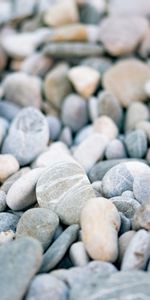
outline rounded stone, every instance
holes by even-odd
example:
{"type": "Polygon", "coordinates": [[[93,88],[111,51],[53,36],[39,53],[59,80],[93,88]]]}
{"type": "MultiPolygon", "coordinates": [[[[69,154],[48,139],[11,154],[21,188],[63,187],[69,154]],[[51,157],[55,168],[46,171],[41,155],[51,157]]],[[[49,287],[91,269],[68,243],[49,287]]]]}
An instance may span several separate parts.
{"type": "Polygon", "coordinates": [[[0,294],[2,299],[12,299],[19,300],[23,299],[25,294],[32,279],[37,272],[40,266],[42,257],[42,248],[40,244],[37,240],[28,237],[24,237],[14,241],[9,241],[11,242],[5,244],[0,247],[0,265],[3,270],[0,274],[0,294]],[[8,286],[8,281],[9,283],[9,289],[8,286]],[[13,273],[15,269],[15,274],[13,273]]]}
{"type": "Polygon", "coordinates": [[[140,129],[137,129],[127,134],[124,141],[126,146],[127,152],[129,156],[129,157],[134,158],[142,158],[146,155],[147,149],[147,139],[146,135],[144,131],[140,129]]]}
{"type": "Polygon", "coordinates": [[[149,143],[150,141],[150,123],[147,119],[146,121],[140,121],[140,122],[136,124],[136,129],[140,129],[144,131],[147,137],[149,143]]]}
{"type": "Polygon", "coordinates": [[[7,195],[8,191],[14,182],[18,179],[23,175],[27,173],[27,172],[31,170],[30,169],[29,167],[26,167],[22,168],[18,171],[12,175],[8,177],[8,179],[2,184],[1,188],[2,192],[3,190],[7,195]]]}
{"type": "Polygon", "coordinates": [[[49,274],[41,274],[43,275],[39,275],[35,276],[31,283],[29,288],[25,299],[28,300],[67,300],[68,296],[68,289],[64,282],[60,280],[49,274]]]}
{"type": "Polygon", "coordinates": [[[149,232],[143,229],[141,229],[134,235],[129,244],[125,252],[122,263],[121,268],[121,270],[125,271],[130,270],[144,270],[147,264],[149,258],[150,246],[150,237],[149,232]]]}
{"type": "Polygon", "coordinates": [[[93,133],[93,126],[91,125],[86,125],[86,126],[79,130],[75,137],[74,141],[75,145],[78,145],[85,139],[93,133]]]}
{"type": "Polygon", "coordinates": [[[136,199],[141,203],[143,203],[149,199],[150,193],[150,184],[149,186],[150,178],[150,170],[148,173],[144,173],[138,176],[138,175],[135,177],[133,185],[133,192],[136,199]]]}
{"type": "Polygon", "coordinates": [[[94,198],[90,199],[84,207],[81,213],[81,221],[82,236],[85,247],[90,257],[95,260],[98,260],[114,262],[117,258],[118,254],[118,233],[120,226],[120,217],[118,212],[112,202],[104,198],[94,198]]]}
{"type": "Polygon", "coordinates": [[[60,135],[59,140],[66,144],[68,147],[71,147],[72,143],[73,143],[72,132],[70,128],[71,127],[67,127],[67,126],[63,128],[60,135]]]}
{"type": "Polygon", "coordinates": [[[7,100],[4,101],[0,101],[0,116],[5,119],[11,122],[14,119],[21,109],[19,106],[9,101],[5,101],[7,100]]]}
{"type": "Polygon", "coordinates": [[[121,212],[128,218],[132,218],[137,210],[140,206],[139,202],[134,199],[130,198],[127,198],[120,196],[116,197],[114,197],[110,199],[114,205],[115,205],[119,212],[121,212]]]}
{"type": "Polygon", "coordinates": [[[32,170],[23,175],[13,183],[9,190],[7,194],[6,200],[7,204],[11,209],[16,210],[21,210],[26,208],[35,203],[36,203],[36,199],[35,188],[37,181],[44,169],[42,168],[36,168],[32,170]]]}
{"type": "Polygon", "coordinates": [[[130,230],[122,234],[119,238],[119,253],[118,260],[119,264],[121,263],[124,256],[126,250],[130,242],[134,236],[136,232],[132,230],[130,230]]]}
{"type": "Polygon", "coordinates": [[[142,121],[150,120],[149,119],[149,111],[147,106],[143,103],[137,102],[133,102],[135,103],[131,103],[127,109],[125,117],[125,131],[127,132],[132,130],[135,129],[136,125],[137,124],[142,121]]]}
{"type": "Polygon", "coordinates": [[[121,224],[119,232],[119,236],[126,232],[128,232],[131,228],[131,223],[130,219],[127,218],[124,214],[125,213],[120,212],[121,224]]]}
{"type": "Polygon", "coordinates": [[[8,231],[4,231],[0,232],[0,246],[2,246],[2,245],[11,241],[14,239],[15,239],[15,233],[11,230],[6,230],[8,231]]]}
{"type": "Polygon", "coordinates": [[[3,212],[5,210],[6,206],[6,195],[4,191],[0,190],[0,212],[3,212]]]}
{"type": "Polygon", "coordinates": [[[68,224],[73,224],[79,222],[80,213],[87,200],[91,197],[94,197],[94,192],[84,171],[80,166],[80,165],[73,160],[65,160],[54,163],[46,169],[40,177],[37,183],[36,190],[36,195],[39,206],[51,209],[58,215],[63,223],[68,224]]]}
{"type": "Polygon", "coordinates": [[[88,120],[88,113],[86,100],[76,94],[71,94],[66,98],[64,99],[61,110],[61,118],[64,125],[69,126],[72,130],[74,132],[78,131],[80,129],[87,124],[88,120]]]}
{"type": "Polygon", "coordinates": [[[45,251],[46,248],[47,249],[51,242],[55,232],[59,224],[59,220],[57,215],[53,212],[48,209],[44,208],[34,208],[26,211],[21,217],[17,225],[16,236],[18,239],[22,236],[30,236],[38,240],[42,245],[45,251]]]}
{"type": "Polygon", "coordinates": [[[49,138],[49,134],[48,125],[46,119],[42,113],[35,108],[25,108],[21,110],[13,121],[11,125],[7,136],[3,143],[2,152],[4,154],[8,153],[15,156],[19,162],[21,166],[26,165],[33,161],[45,148],[48,142],[49,138]]]}
{"type": "Polygon", "coordinates": [[[88,264],[89,260],[89,258],[84,246],[84,243],[81,241],[74,243],[70,248],[69,253],[72,263],[73,261],[74,266],[84,266],[88,264]]]}
{"type": "Polygon", "coordinates": [[[107,159],[115,159],[126,158],[127,156],[126,151],[124,145],[120,140],[116,139],[115,139],[111,141],[110,142],[107,147],[105,153],[106,160],[107,159]]]}
{"type": "Polygon", "coordinates": [[[41,104],[41,82],[38,77],[33,76],[26,74],[22,72],[15,72],[17,73],[13,73],[6,76],[2,84],[4,91],[4,96],[7,100],[16,104],[23,107],[29,106],[33,106],[39,108],[41,104]]]}
{"type": "Polygon", "coordinates": [[[134,230],[145,229],[149,231],[150,231],[150,201],[148,197],[148,200],[143,203],[137,210],[134,215],[133,219],[132,220],[132,227],[134,230]]]}
{"type": "Polygon", "coordinates": [[[7,212],[1,212],[0,215],[0,232],[11,230],[15,232],[16,230],[17,224],[19,220],[19,217],[14,214],[7,212]]]}
{"type": "Polygon", "coordinates": [[[57,117],[53,116],[49,115],[51,116],[47,116],[47,120],[49,128],[49,138],[53,141],[57,140],[60,134],[61,130],[61,124],[60,120],[57,117]]]}
{"type": "Polygon", "coordinates": [[[107,138],[111,140],[116,138],[118,134],[118,129],[116,125],[112,119],[110,117],[106,116],[102,116],[98,118],[97,118],[94,123],[93,126],[93,130],[98,133],[105,135],[107,138]]]}
{"type": "Polygon", "coordinates": [[[10,176],[14,173],[18,171],[19,168],[19,164],[17,160],[13,155],[9,154],[1,154],[0,157],[0,182],[3,182],[10,176]]]}

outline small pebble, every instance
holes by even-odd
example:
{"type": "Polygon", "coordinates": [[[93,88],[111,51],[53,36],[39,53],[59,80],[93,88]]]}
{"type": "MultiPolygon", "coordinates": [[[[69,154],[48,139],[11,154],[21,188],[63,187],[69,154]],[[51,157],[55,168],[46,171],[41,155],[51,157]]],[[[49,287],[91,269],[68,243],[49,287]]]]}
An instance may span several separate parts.
{"type": "Polygon", "coordinates": [[[127,132],[133,130],[139,122],[143,121],[147,121],[148,120],[150,115],[149,112],[148,108],[145,104],[138,102],[133,102],[135,103],[131,103],[127,109],[125,117],[125,131],[127,132]]]}
{"type": "Polygon", "coordinates": [[[0,215],[0,232],[11,230],[15,232],[16,230],[17,224],[19,220],[19,217],[14,214],[7,212],[1,212],[0,215]]]}
{"type": "Polygon", "coordinates": [[[85,249],[84,244],[82,241],[81,241],[74,243],[70,248],[69,253],[72,263],[73,261],[74,266],[84,266],[88,264],[89,260],[89,258],[87,254],[85,249]]]}
{"type": "Polygon", "coordinates": [[[98,133],[105,135],[108,139],[112,140],[116,138],[118,134],[118,129],[116,125],[111,118],[110,118],[106,116],[102,116],[98,118],[97,118],[94,123],[93,126],[93,130],[98,133]]]}
{"type": "Polygon", "coordinates": [[[127,218],[132,218],[137,210],[140,206],[139,202],[132,198],[127,198],[120,196],[116,197],[114,197],[110,199],[112,202],[116,207],[118,211],[123,213],[127,218]]]}
{"type": "Polygon", "coordinates": [[[1,154],[0,157],[0,182],[4,182],[7,178],[13,174],[18,171],[19,167],[19,164],[17,160],[13,155],[9,154],[1,154]]]}
{"type": "Polygon", "coordinates": [[[134,230],[130,230],[122,234],[119,238],[119,253],[118,260],[119,264],[121,263],[124,256],[126,250],[130,242],[134,236],[136,232],[134,230]]]}
{"type": "Polygon", "coordinates": [[[142,158],[146,155],[147,149],[147,138],[145,132],[143,130],[137,129],[127,134],[125,138],[125,143],[128,155],[132,158],[142,158]]]}
{"type": "Polygon", "coordinates": [[[67,127],[67,126],[63,128],[60,135],[59,140],[61,141],[69,147],[71,147],[71,146],[73,143],[72,132],[70,128],[71,127],[67,127]]]}
{"type": "Polygon", "coordinates": [[[111,159],[115,159],[126,158],[127,156],[125,148],[123,143],[118,139],[115,139],[111,141],[110,142],[107,147],[105,152],[105,156],[107,160],[111,159]]]}
{"type": "Polygon", "coordinates": [[[51,141],[56,141],[58,138],[60,134],[61,130],[61,123],[59,119],[57,117],[53,116],[49,115],[51,116],[47,116],[47,120],[49,129],[49,139],[53,140],[51,141]]]}

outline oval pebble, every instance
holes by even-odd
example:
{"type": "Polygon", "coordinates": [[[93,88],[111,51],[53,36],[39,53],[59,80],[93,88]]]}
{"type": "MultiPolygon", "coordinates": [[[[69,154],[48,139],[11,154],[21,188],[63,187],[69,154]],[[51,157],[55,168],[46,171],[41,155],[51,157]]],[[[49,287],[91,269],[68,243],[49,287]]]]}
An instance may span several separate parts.
{"type": "Polygon", "coordinates": [[[17,160],[13,155],[9,154],[0,154],[0,182],[4,182],[9,176],[18,171],[19,167],[19,164],[17,160]]]}
{"type": "Polygon", "coordinates": [[[89,258],[84,246],[84,243],[81,241],[74,243],[70,248],[69,253],[72,263],[73,261],[74,266],[84,266],[88,264],[89,260],[89,258]]]}
{"type": "Polygon", "coordinates": [[[119,238],[119,253],[118,260],[119,264],[121,263],[124,256],[126,250],[131,240],[135,234],[136,232],[134,230],[130,230],[122,234],[119,238]]]}
{"type": "Polygon", "coordinates": [[[73,224],[79,222],[80,213],[87,200],[91,197],[94,197],[94,192],[83,169],[81,168],[79,164],[72,160],[72,161],[68,160],[64,161],[57,162],[48,167],[43,173],[40,177],[37,183],[36,188],[36,195],[39,206],[51,209],[60,217],[61,221],[65,224],[73,224]]]}
{"type": "Polygon", "coordinates": [[[127,198],[120,196],[116,197],[114,197],[110,199],[114,205],[115,205],[119,212],[121,212],[128,218],[132,218],[134,215],[136,211],[140,206],[139,202],[134,199],[130,198],[127,198]]]}
{"type": "Polygon", "coordinates": [[[102,134],[107,137],[107,138],[111,140],[116,138],[118,134],[118,129],[116,125],[112,119],[110,117],[106,116],[102,116],[98,118],[97,118],[94,123],[93,126],[93,130],[98,133],[102,134]]]}
{"type": "Polygon", "coordinates": [[[132,130],[135,129],[136,125],[137,124],[141,121],[145,121],[149,119],[149,112],[148,108],[145,104],[138,102],[133,102],[135,103],[131,103],[127,109],[125,117],[125,131],[127,132],[132,130]]]}
{"type": "Polygon", "coordinates": [[[142,158],[146,155],[147,149],[147,139],[146,135],[144,131],[140,129],[135,130],[127,134],[124,141],[126,146],[127,152],[129,156],[129,157],[134,158],[142,158]]]}
{"type": "Polygon", "coordinates": [[[1,190],[4,191],[7,195],[8,191],[14,182],[18,179],[23,175],[27,173],[27,172],[31,170],[29,167],[26,167],[22,168],[12,175],[7,178],[3,184],[2,183],[1,190]]]}
{"type": "Polygon", "coordinates": [[[116,139],[115,139],[111,141],[110,142],[107,147],[105,152],[105,156],[107,160],[112,159],[119,159],[126,158],[127,156],[126,151],[124,145],[120,140],[116,139]]]}
{"type": "Polygon", "coordinates": [[[94,198],[89,200],[83,209],[81,215],[81,225],[83,241],[86,249],[90,257],[95,260],[100,260],[104,261],[113,262],[117,259],[118,253],[118,233],[120,226],[120,217],[118,212],[113,203],[104,198],[94,198]]]}
{"type": "Polygon", "coordinates": [[[49,134],[48,125],[46,119],[42,113],[35,108],[25,108],[20,111],[14,120],[11,125],[7,136],[3,143],[2,152],[4,154],[8,153],[14,155],[22,166],[26,165],[33,161],[45,148],[48,143],[49,138],[49,134]]]}
{"type": "Polygon", "coordinates": [[[16,210],[21,210],[26,208],[35,203],[36,201],[35,187],[39,177],[43,171],[43,168],[37,168],[30,171],[23,175],[13,183],[9,190],[7,194],[6,200],[7,204],[11,209],[16,210]]]}

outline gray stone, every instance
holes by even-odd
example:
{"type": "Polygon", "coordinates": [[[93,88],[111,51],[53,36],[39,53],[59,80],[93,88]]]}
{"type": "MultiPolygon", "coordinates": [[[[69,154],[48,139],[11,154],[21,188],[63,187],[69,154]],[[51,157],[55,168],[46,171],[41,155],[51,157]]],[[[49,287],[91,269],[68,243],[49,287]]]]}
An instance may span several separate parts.
{"type": "Polygon", "coordinates": [[[75,133],[77,131],[87,124],[88,120],[88,115],[87,104],[85,99],[81,97],[76,94],[71,94],[66,98],[64,99],[61,110],[61,116],[63,124],[70,127],[75,133]]]}
{"type": "Polygon", "coordinates": [[[131,132],[126,135],[125,139],[125,143],[129,157],[134,158],[142,158],[146,155],[147,149],[147,138],[145,132],[142,130],[138,129],[136,130],[131,132]]]}
{"type": "Polygon", "coordinates": [[[23,175],[30,171],[30,168],[29,167],[26,167],[22,168],[14,174],[8,177],[8,180],[7,178],[3,184],[2,183],[1,190],[3,191],[7,194],[10,188],[13,184],[18,179],[23,175]]]}
{"type": "Polygon", "coordinates": [[[0,215],[0,232],[9,230],[16,231],[17,224],[19,220],[19,217],[14,214],[7,212],[1,212],[0,215]]]}
{"type": "Polygon", "coordinates": [[[6,195],[4,191],[0,190],[0,212],[3,212],[5,210],[6,206],[6,195]]]}
{"type": "Polygon", "coordinates": [[[127,109],[125,117],[125,131],[127,132],[132,130],[135,129],[136,123],[137,125],[140,121],[144,121],[149,120],[149,112],[148,108],[145,104],[138,102],[133,102],[135,103],[131,103],[127,109]]]}
{"type": "Polygon", "coordinates": [[[122,163],[110,169],[104,176],[102,180],[102,189],[104,196],[108,197],[109,198],[121,195],[125,190],[132,190],[133,182],[133,177],[129,171],[124,163],[122,163]]]}
{"type": "Polygon", "coordinates": [[[124,191],[121,196],[125,198],[130,198],[134,199],[135,198],[134,195],[133,191],[129,191],[131,190],[127,191],[129,190],[125,191],[124,191]]]}
{"type": "Polygon", "coordinates": [[[29,289],[25,298],[25,300],[67,300],[68,298],[68,289],[66,285],[60,280],[48,274],[43,274],[41,275],[37,275],[33,280],[30,285],[29,289]]]}
{"type": "Polygon", "coordinates": [[[40,272],[44,273],[51,270],[52,269],[59,263],[64,256],[70,246],[77,238],[79,227],[78,225],[71,225],[60,235],[48,249],[45,253],[43,257],[42,266],[41,264],[40,272]]]}
{"type": "Polygon", "coordinates": [[[96,97],[92,96],[93,97],[90,97],[88,101],[88,105],[89,117],[92,122],[93,122],[98,118],[98,114],[97,105],[98,102],[96,97]]]}
{"type": "Polygon", "coordinates": [[[119,197],[114,197],[110,199],[116,207],[117,208],[119,212],[121,212],[128,218],[132,218],[137,210],[140,206],[139,202],[134,199],[130,198],[126,198],[121,196],[117,196],[119,197]]]}
{"type": "Polygon", "coordinates": [[[104,74],[107,69],[109,69],[109,68],[111,65],[112,64],[110,59],[105,57],[89,57],[91,58],[86,58],[81,61],[81,64],[86,65],[95,69],[101,73],[102,74],[104,74]]]}
{"type": "Polygon", "coordinates": [[[55,162],[50,165],[41,175],[37,183],[36,188],[36,195],[39,206],[51,209],[59,216],[62,223],[70,225],[71,224],[79,223],[80,215],[81,210],[90,197],[91,198],[95,196],[94,192],[84,171],[79,164],[69,157],[61,161],[55,162]],[[63,173],[63,178],[61,177],[63,173]]]}
{"type": "Polygon", "coordinates": [[[110,142],[107,147],[105,152],[105,156],[107,160],[112,159],[119,159],[126,158],[127,156],[126,151],[124,145],[120,140],[116,139],[115,139],[111,141],[110,142]]]}
{"type": "Polygon", "coordinates": [[[134,215],[133,219],[132,220],[132,227],[134,230],[138,230],[142,228],[147,230],[150,231],[150,200],[148,197],[148,200],[143,203],[137,210],[134,215]]]}
{"type": "Polygon", "coordinates": [[[150,248],[150,233],[143,229],[142,229],[138,231],[131,240],[125,252],[122,263],[121,268],[121,270],[127,271],[128,270],[144,270],[147,264],[149,258],[150,248]]]}
{"type": "Polygon", "coordinates": [[[71,260],[75,267],[76,266],[84,266],[88,264],[89,260],[89,258],[84,246],[84,243],[81,241],[74,243],[70,248],[69,253],[71,260]]]}
{"type": "Polygon", "coordinates": [[[9,101],[5,101],[7,100],[3,101],[0,101],[0,116],[4,118],[9,121],[12,121],[20,111],[22,109],[19,106],[9,101]]]}
{"type": "Polygon", "coordinates": [[[92,3],[84,3],[80,8],[80,21],[81,23],[90,24],[97,24],[99,23],[101,14],[99,12],[96,8],[96,7],[93,6],[92,3]]]}
{"type": "Polygon", "coordinates": [[[82,128],[82,129],[78,131],[75,137],[74,141],[75,145],[78,145],[79,144],[90,135],[93,133],[93,129],[92,125],[86,125],[86,126],[82,128]]]}
{"type": "Polygon", "coordinates": [[[48,142],[49,138],[48,125],[46,119],[42,113],[35,108],[26,108],[22,109],[20,113],[16,117],[12,123],[9,130],[8,134],[3,144],[2,153],[6,153],[13,154],[18,160],[21,166],[25,165],[33,161],[45,148],[48,142]]]}
{"type": "Polygon", "coordinates": [[[42,249],[40,243],[32,238],[21,238],[15,241],[10,241],[12,242],[7,243],[0,247],[0,265],[3,272],[0,272],[0,290],[1,300],[8,300],[12,299],[19,300],[23,299],[26,292],[29,284],[31,280],[38,270],[39,269],[42,257],[42,249]],[[7,287],[9,282],[9,288],[7,287]]]}
{"type": "Polygon", "coordinates": [[[143,174],[139,175],[136,176],[134,180],[133,187],[133,192],[136,199],[141,203],[143,203],[149,199],[150,193],[150,183],[149,185],[150,179],[150,173],[143,172],[143,174]]]}
{"type": "Polygon", "coordinates": [[[119,102],[115,96],[111,93],[107,91],[103,91],[98,94],[98,114],[99,116],[106,115],[113,119],[113,120],[117,125],[120,129],[122,127],[123,115],[123,111],[119,102]]]}
{"type": "Polygon", "coordinates": [[[73,143],[72,132],[70,128],[71,127],[67,127],[67,126],[63,128],[60,135],[59,140],[65,144],[69,147],[71,147],[72,143],[73,143]]]}
{"type": "Polygon", "coordinates": [[[7,132],[9,125],[8,121],[5,119],[1,117],[0,118],[0,148],[1,146],[3,141],[7,133],[7,132]]]}
{"type": "Polygon", "coordinates": [[[16,236],[18,238],[22,236],[30,236],[40,241],[42,245],[45,251],[46,248],[47,249],[51,242],[55,232],[59,224],[59,220],[56,214],[53,212],[45,208],[34,208],[26,211],[22,216],[19,221],[17,225],[16,236]]]}
{"type": "Polygon", "coordinates": [[[123,233],[119,238],[118,247],[119,245],[119,253],[117,261],[119,264],[120,265],[124,256],[126,250],[129,244],[136,232],[132,230],[130,230],[128,231],[123,233]]]}
{"type": "Polygon", "coordinates": [[[119,236],[125,233],[126,232],[128,232],[131,228],[131,223],[130,219],[125,216],[124,213],[120,212],[121,224],[119,232],[119,236]]]}
{"type": "Polygon", "coordinates": [[[61,128],[61,123],[59,119],[55,116],[47,116],[47,120],[49,128],[49,138],[54,141],[57,140],[60,134],[61,128]]]}

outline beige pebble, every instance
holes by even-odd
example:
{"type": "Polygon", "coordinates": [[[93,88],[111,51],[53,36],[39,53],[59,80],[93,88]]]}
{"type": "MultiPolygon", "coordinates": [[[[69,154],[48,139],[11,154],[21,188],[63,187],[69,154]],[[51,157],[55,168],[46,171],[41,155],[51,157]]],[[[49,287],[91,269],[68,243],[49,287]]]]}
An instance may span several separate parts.
{"type": "Polygon", "coordinates": [[[98,118],[97,118],[94,123],[93,126],[93,130],[98,133],[105,135],[108,139],[112,140],[116,138],[118,135],[118,129],[116,125],[112,119],[107,116],[102,116],[98,118]]]}
{"type": "Polygon", "coordinates": [[[86,66],[76,66],[72,68],[71,68],[69,72],[68,71],[68,76],[74,87],[78,93],[82,96],[86,98],[90,97],[95,91],[100,80],[100,73],[94,69],[90,67],[86,66]]]}
{"type": "Polygon", "coordinates": [[[4,154],[2,155],[1,153],[0,158],[0,182],[4,182],[7,178],[13,174],[18,171],[19,167],[19,164],[17,160],[13,155],[8,154],[4,154]]]}
{"type": "Polygon", "coordinates": [[[101,198],[94,198],[89,200],[86,204],[82,211],[80,220],[81,222],[82,236],[85,247],[90,257],[95,260],[99,260],[112,262],[116,261],[118,254],[118,233],[120,226],[120,217],[118,212],[115,206],[108,200],[104,198],[100,197],[101,198]]]}

